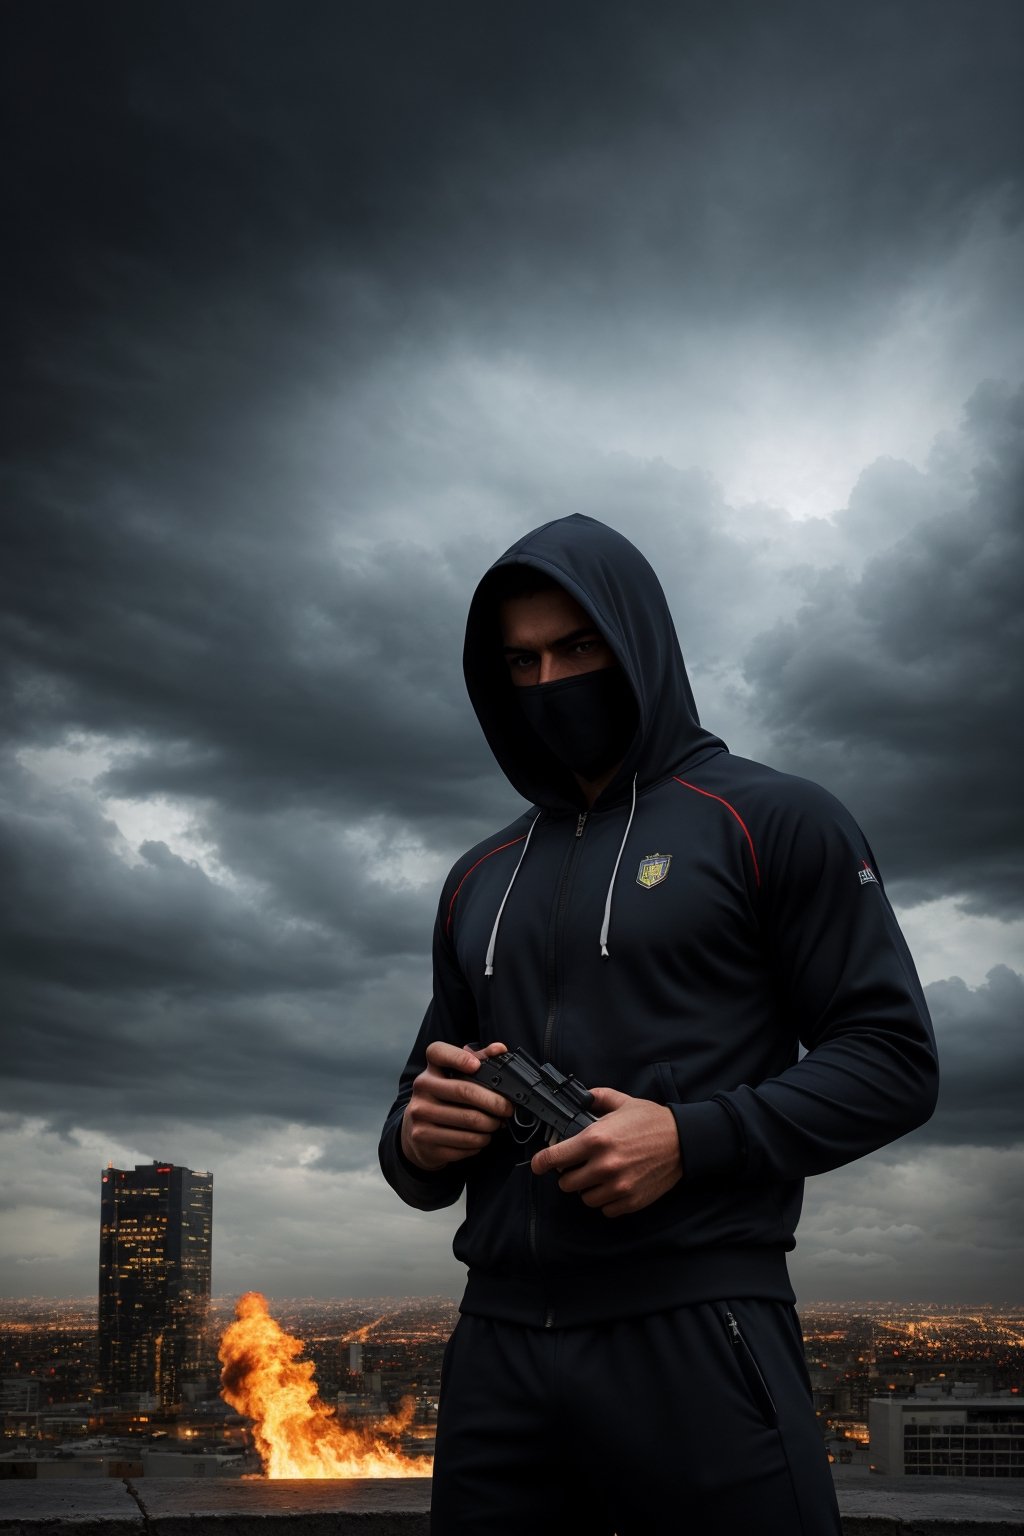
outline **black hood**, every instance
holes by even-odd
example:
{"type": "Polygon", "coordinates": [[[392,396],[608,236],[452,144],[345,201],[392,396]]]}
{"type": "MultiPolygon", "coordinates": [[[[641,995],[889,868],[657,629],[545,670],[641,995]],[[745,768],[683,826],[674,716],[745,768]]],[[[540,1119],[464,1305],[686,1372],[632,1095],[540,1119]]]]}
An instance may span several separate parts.
{"type": "Polygon", "coordinates": [[[585,801],[571,773],[552,755],[525,721],[502,652],[495,598],[491,586],[493,573],[509,564],[530,566],[557,582],[581,605],[612,647],[638,701],[639,726],[618,774],[598,799],[597,809],[621,800],[635,773],[639,790],[724,749],[725,743],[701,727],[667,600],[655,572],[637,548],[616,531],[587,516],[575,514],[535,528],[504,553],[479,584],[470,607],[464,653],[464,670],[469,696],[493,754],[515,789],[532,803],[553,809],[581,808],[585,801]]]}

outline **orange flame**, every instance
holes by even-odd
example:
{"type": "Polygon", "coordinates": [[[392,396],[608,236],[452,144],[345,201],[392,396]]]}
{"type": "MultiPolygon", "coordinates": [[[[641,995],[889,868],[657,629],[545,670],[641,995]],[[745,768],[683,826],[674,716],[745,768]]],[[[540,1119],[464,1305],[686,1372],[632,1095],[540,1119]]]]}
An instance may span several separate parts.
{"type": "Polygon", "coordinates": [[[432,1458],[407,1458],[391,1444],[409,1425],[414,1410],[411,1399],[404,1400],[401,1411],[364,1429],[347,1425],[317,1396],[313,1361],[296,1359],[303,1349],[302,1341],[284,1332],[269,1314],[266,1299],[259,1292],[248,1292],[236,1303],[235,1319],[222,1334],[218,1355],[222,1363],[221,1395],[233,1408],[254,1421],[253,1433],[267,1479],[296,1478],[405,1477],[431,1475],[432,1458]]]}

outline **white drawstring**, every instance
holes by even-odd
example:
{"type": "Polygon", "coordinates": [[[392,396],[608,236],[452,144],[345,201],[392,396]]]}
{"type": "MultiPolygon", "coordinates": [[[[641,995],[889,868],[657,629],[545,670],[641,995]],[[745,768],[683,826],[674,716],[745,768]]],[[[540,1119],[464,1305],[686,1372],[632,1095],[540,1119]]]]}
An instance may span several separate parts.
{"type": "Polygon", "coordinates": [[[542,812],[538,812],[531,825],[522,850],[496,915],[485,958],[485,978],[493,975],[493,962],[497,935],[504,908],[526,853],[534,830],[542,812]]]}
{"type": "MultiPolygon", "coordinates": [[[[608,941],[612,899],[616,878],[635,813],[636,805],[637,775],[633,775],[631,808],[608,886],[599,941],[601,958],[609,959],[608,941]]],[[[485,957],[485,977],[492,977],[494,970],[494,958],[497,936],[504,909],[528,849],[530,840],[542,813],[538,812],[529,829],[520,855],[495,917],[485,957]]]]}
{"type": "Polygon", "coordinates": [[[617,873],[635,812],[637,775],[635,773],[632,785],[632,802],[629,816],[612,873],[608,888],[600,937],[600,950],[602,958],[609,958],[607,943],[609,931],[612,897],[617,873]]]}

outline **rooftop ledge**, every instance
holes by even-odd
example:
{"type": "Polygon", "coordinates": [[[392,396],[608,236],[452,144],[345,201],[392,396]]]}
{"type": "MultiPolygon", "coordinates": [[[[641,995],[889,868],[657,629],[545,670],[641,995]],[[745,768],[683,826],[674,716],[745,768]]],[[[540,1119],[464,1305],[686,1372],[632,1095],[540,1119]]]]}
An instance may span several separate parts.
{"type": "MultiPolygon", "coordinates": [[[[34,1481],[15,1479],[0,1482],[0,1536],[200,1536],[344,1536],[351,1531],[363,1536],[427,1536],[430,1479],[363,1479],[347,1481],[244,1481],[184,1479],[60,1479],[34,1481]]],[[[1024,1536],[1024,1479],[962,1480],[862,1477],[850,1482],[839,1474],[837,1484],[844,1536],[997,1536],[1024,1536]]]]}

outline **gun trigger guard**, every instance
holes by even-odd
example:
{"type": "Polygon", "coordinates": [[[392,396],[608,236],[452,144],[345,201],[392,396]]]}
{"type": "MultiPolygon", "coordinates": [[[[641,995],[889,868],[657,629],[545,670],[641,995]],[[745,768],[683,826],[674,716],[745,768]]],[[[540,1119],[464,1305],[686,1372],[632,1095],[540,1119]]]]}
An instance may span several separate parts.
{"type": "Polygon", "coordinates": [[[527,1145],[537,1132],[540,1124],[538,1117],[530,1114],[526,1120],[520,1118],[522,1112],[517,1106],[513,1112],[511,1120],[506,1122],[506,1128],[514,1141],[519,1145],[523,1146],[527,1145]],[[526,1132],[525,1136],[517,1136],[513,1129],[513,1125],[526,1132]]]}

